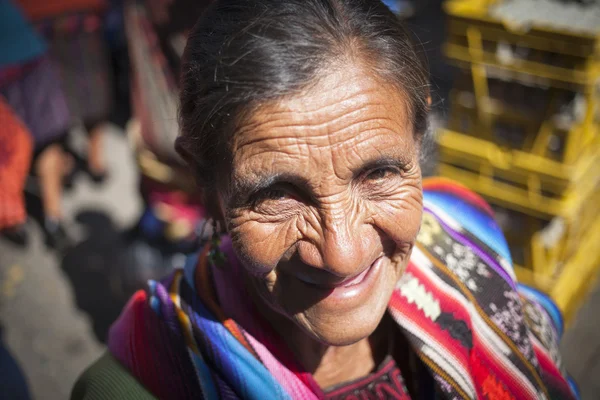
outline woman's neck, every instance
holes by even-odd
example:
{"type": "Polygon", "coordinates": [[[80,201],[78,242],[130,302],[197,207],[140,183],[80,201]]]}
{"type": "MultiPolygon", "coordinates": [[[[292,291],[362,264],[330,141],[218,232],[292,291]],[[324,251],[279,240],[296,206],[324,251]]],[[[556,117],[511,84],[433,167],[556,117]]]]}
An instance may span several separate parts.
{"type": "MultiPolygon", "coordinates": [[[[319,386],[324,389],[347,382],[361,378],[371,373],[376,367],[376,358],[368,337],[356,343],[351,345],[341,347],[327,346],[324,350],[312,374],[319,386]]],[[[297,356],[302,357],[298,352],[297,356]]]]}
{"type": "MultiPolygon", "coordinates": [[[[308,372],[312,373],[313,377],[320,387],[324,389],[364,377],[373,372],[390,351],[390,333],[386,317],[377,330],[370,336],[350,345],[342,346],[332,346],[321,343],[310,336],[290,321],[293,326],[284,327],[280,333],[294,354],[297,360],[308,372]]],[[[279,324],[278,328],[283,327],[279,324]]]]}

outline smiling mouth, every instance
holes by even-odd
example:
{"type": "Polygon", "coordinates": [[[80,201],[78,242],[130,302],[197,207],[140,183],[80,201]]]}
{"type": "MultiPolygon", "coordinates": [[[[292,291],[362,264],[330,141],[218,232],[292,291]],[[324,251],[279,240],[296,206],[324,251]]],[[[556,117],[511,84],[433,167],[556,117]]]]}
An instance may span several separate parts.
{"type": "Polygon", "coordinates": [[[335,287],[349,287],[357,285],[361,283],[369,272],[374,264],[374,263],[362,272],[354,277],[349,279],[342,282],[338,285],[333,286],[335,287]]]}
{"type": "Polygon", "coordinates": [[[382,257],[378,257],[370,266],[357,275],[346,279],[338,283],[329,283],[325,284],[303,280],[307,284],[325,289],[333,290],[337,288],[347,288],[361,284],[369,274],[371,271],[377,264],[382,257]]]}

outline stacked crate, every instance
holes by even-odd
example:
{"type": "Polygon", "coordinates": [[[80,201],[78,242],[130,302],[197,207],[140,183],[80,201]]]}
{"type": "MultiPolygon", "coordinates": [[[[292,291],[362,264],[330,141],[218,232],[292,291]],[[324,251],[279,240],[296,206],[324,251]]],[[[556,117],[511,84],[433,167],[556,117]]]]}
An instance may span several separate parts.
{"type": "Polygon", "coordinates": [[[510,245],[520,280],[550,294],[568,318],[572,316],[593,282],[600,264],[600,2],[570,3],[554,0],[449,0],[444,5],[450,21],[445,53],[461,70],[451,93],[451,107],[447,128],[441,131],[438,140],[440,147],[440,174],[462,182],[482,195],[496,208],[510,245]]]}

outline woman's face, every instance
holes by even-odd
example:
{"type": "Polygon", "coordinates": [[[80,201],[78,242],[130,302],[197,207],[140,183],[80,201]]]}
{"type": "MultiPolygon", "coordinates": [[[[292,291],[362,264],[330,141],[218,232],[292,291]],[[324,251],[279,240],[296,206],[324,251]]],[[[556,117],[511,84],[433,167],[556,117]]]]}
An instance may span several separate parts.
{"type": "Polygon", "coordinates": [[[421,174],[418,161],[418,143],[414,138],[405,96],[390,84],[377,80],[359,67],[347,66],[327,75],[309,91],[259,108],[236,134],[232,145],[233,159],[230,183],[219,194],[219,201],[236,252],[245,267],[248,283],[265,307],[293,321],[315,339],[330,345],[348,345],[370,335],[381,320],[396,283],[405,269],[420,225],[422,209],[421,174]]]}

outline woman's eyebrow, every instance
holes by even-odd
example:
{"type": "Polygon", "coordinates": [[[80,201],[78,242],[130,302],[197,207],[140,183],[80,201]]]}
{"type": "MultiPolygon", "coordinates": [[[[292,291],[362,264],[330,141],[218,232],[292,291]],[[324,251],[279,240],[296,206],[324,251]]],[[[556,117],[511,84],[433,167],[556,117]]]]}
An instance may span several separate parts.
{"type": "Polygon", "coordinates": [[[359,175],[365,171],[373,170],[378,168],[389,167],[393,167],[398,168],[402,170],[406,169],[410,162],[410,161],[404,158],[393,157],[389,156],[382,156],[366,160],[361,166],[353,169],[353,174],[355,177],[359,175]]]}
{"type": "Polygon", "coordinates": [[[253,178],[245,178],[237,179],[232,186],[231,199],[234,204],[243,204],[248,198],[254,194],[280,183],[288,183],[297,187],[301,190],[309,194],[311,185],[308,180],[304,177],[294,173],[276,173],[268,175],[260,176],[253,178]]]}

